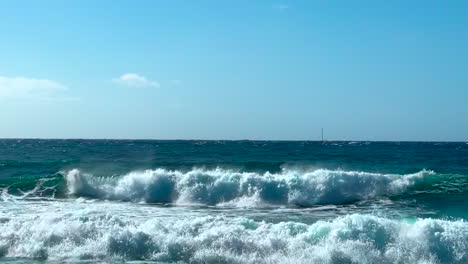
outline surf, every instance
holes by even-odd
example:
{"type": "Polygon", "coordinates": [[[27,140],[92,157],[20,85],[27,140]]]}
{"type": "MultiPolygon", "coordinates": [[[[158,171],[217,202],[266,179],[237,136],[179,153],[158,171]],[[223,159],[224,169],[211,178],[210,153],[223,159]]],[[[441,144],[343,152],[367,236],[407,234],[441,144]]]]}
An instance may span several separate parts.
{"type": "Polygon", "coordinates": [[[318,221],[312,224],[293,222],[270,223],[242,217],[229,218],[224,216],[176,216],[149,218],[112,213],[105,205],[90,205],[85,209],[77,210],[71,205],[63,205],[59,213],[51,211],[47,214],[15,216],[4,218],[0,224],[0,257],[7,258],[60,261],[126,261],[137,260],[163,262],[216,263],[292,263],[336,263],[466,263],[468,259],[468,223],[462,220],[454,221],[427,219],[400,220],[361,214],[354,214],[336,218],[329,221],[318,221]]]}
{"type": "Polygon", "coordinates": [[[325,169],[307,170],[284,169],[277,173],[263,173],[239,171],[219,168],[215,169],[194,168],[186,171],[159,168],[152,170],[135,171],[122,175],[98,176],[75,169],[38,179],[22,179],[18,181],[11,179],[3,183],[3,198],[8,194],[22,198],[38,196],[52,196],[60,198],[84,198],[142,203],[197,204],[215,206],[242,206],[246,207],[269,206],[296,206],[305,207],[328,204],[344,204],[387,197],[410,197],[415,195],[435,193],[466,192],[468,188],[468,179],[464,176],[438,174],[432,171],[424,170],[409,174],[388,174],[358,171],[332,170],[325,169]]]}

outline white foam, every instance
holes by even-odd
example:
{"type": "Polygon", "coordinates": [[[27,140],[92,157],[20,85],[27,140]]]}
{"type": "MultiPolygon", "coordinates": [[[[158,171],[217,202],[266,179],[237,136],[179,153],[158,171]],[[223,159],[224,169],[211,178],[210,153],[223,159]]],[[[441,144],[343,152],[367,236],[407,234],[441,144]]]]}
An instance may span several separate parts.
{"type": "Polygon", "coordinates": [[[372,199],[383,196],[401,193],[427,176],[435,173],[423,170],[417,173],[404,175],[321,169],[310,171],[284,170],[279,173],[263,173],[241,172],[219,169],[212,170],[196,169],[186,172],[161,169],[134,172],[118,177],[98,177],[88,174],[84,174],[75,169],[66,174],[67,186],[70,194],[74,196],[102,199],[144,202],[191,204],[224,205],[239,206],[274,205],[288,205],[309,206],[319,204],[340,204],[360,200],[372,199]]]}
{"type": "Polygon", "coordinates": [[[183,215],[160,218],[141,218],[103,212],[89,208],[80,210],[70,209],[65,213],[49,213],[37,215],[29,214],[0,222],[0,257],[67,261],[82,260],[145,260],[169,262],[180,261],[194,263],[455,263],[468,263],[468,223],[461,221],[450,221],[427,219],[419,219],[413,223],[357,214],[341,217],[331,221],[320,221],[310,225],[293,222],[270,223],[258,222],[245,218],[229,218],[221,216],[189,217],[183,215]]]}

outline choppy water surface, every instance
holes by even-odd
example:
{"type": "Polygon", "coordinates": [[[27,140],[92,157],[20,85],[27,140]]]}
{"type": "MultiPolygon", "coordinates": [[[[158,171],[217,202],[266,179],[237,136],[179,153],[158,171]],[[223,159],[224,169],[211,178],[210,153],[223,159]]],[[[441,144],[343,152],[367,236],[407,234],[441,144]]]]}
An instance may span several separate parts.
{"type": "Polygon", "coordinates": [[[142,141],[100,140],[11,140],[0,140],[0,261],[15,263],[107,262],[212,263],[468,263],[468,143],[367,142],[281,142],[259,141],[142,141]]]}

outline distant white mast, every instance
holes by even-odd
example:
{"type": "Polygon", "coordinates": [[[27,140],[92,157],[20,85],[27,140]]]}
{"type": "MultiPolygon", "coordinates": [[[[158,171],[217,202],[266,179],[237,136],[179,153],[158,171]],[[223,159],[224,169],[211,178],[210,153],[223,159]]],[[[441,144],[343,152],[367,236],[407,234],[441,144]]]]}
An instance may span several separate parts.
{"type": "Polygon", "coordinates": [[[321,130],[321,137],[322,143],[324,141],[323,134],[323,127],[321,130]]]}

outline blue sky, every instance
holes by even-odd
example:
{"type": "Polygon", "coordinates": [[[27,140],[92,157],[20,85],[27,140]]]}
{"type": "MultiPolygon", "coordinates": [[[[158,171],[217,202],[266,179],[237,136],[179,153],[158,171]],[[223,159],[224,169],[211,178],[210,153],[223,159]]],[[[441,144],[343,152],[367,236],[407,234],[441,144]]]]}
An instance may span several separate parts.
{"type": "Polygon", "coordinates": [[[468,140],[468,1],[462,1],[236,1],[46,1],[20,1],[0,1],[0,137],[206,139],[258,139],[315,140],[320,138],[320,129],[324,126],[326,139],[364,140],[468,140]]]}

